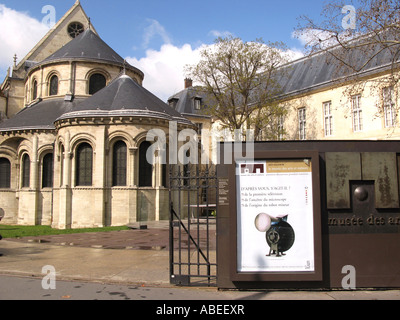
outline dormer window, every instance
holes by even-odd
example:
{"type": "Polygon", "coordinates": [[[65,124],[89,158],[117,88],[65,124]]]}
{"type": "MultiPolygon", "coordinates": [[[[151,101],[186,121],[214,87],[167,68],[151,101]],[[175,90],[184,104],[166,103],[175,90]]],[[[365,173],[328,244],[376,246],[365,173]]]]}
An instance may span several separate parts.
{"type": "Polygon", "coordinates": [[[170,99],[168,102],[170,107],[175,109],[177,104],[179,100],[180,99],[174,98],[170,99]]]}
{"type": "Polygon", "coordinates": [[[194,101],[194,109],[196,110],[200,110],[201,108],[201,98],[195,98],[194,101]]]}

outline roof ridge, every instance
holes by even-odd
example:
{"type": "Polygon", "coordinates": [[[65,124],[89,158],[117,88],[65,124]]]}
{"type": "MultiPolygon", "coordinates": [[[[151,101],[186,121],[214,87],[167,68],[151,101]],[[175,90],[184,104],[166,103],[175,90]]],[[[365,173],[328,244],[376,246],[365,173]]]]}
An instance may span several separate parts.
{"type": "Polygon", "coordinates": [[[40,63],[44,63],[57,60],[74,59],[88,59],[103,60],[120,64],[126,61],[97,34],[88,27],[85,31],[52,54],[40,63]]]}
{"type": "MultiPolygon", "coordinates": [[[[21,59],[16,67],[16,69],[20,69],[29,58],[41,45],[45,43],[46,39],[54,32],[58,29],[58,28],[72,13],[76,8],[80,7],[86,19],[88,19],[88,17],[86,13],[81,5],[79,0],[77,0],[74,4],[57,22],[53,27],[49,29],[49,30],[33,48],[25,55],[23,59],[21,59]]],[[[97,32],[93,26],[93,28],[95,33],[97,33],[97,32]]]]}

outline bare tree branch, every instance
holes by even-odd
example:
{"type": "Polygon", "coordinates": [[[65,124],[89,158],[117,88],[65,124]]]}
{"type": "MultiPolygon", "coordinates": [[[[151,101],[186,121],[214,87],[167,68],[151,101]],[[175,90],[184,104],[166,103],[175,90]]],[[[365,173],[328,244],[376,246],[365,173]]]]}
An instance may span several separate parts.
{"type": "Polygon", "coordinates": [[[267,128],[268,121],[272,121],[272,117],[278,113],[282,113],[281,109],[271,102],[279,89],[278,82],[271,79],[279,66],[287,62],[284,56],[285,46],[280,43],[265,43],[261,40],[250,42],[244,42],[238,38],[229,37],[217,39],[214,46],[204,49],[201,55],[201,61],[196,65],[187,66],[186,71],[189,76],[201,85],[201,90],[205,90],[213,100],[208,102],[207,112],[221,122],[227,128],[233,132],[236,129],[247,128],[255,123],[252,118],[263,115],[263,123],[257,122],[259,128],[267,128]],[[264,113],[268,108],[272,110],[264,113]]]}

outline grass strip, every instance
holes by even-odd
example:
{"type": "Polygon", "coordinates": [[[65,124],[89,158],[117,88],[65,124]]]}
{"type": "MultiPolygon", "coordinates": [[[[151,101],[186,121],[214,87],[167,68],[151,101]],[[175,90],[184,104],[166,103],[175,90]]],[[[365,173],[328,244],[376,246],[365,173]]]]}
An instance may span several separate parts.
{"type": "Polygon", "coordinates": [[[56,235],[65,234],[74,234],[92,232],[100,232],[117,231],[126,230],[130,229],[127,226],[113,227],[91,228],[73,229],[68,229],[62,230],[58,229],[54,229],[49,226],[28,226],[6,225],[0,225],[0,235],[4,238],[16,238],[32,236],[56,235]]]}

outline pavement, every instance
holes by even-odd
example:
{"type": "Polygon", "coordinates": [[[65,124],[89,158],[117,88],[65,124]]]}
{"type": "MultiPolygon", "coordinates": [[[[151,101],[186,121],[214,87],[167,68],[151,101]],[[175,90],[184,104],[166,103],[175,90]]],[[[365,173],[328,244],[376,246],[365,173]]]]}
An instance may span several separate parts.
{"type": "MultiPolygon", "coordinates": [[[[147,229],[133,228],[132,230],[52,236],[28,237],[16,239],[4,239],[0,241],[0,275],[37,278],[41,280],[45,275],[45,271],[41,272],[45,266],[52,266],[56,271],[56,280],[90,282],[111,284],[136,285],[157,288],[178,288],[169,282],[169,237],[168,222],[147,222],[147,229]]],[[[300,299],[313,300],[346,300],[350,299],[373,300],[400,300],[400,290],[345,291],[269,291],[266,300],[296,300],[300,299]]],[[[217,294],[221,299],[252,298],[262,299],[262,293],[236,291],[222,292],[215,288],[199,289],[204,291],[203,299],[207,299],[207,294],[214,299],[217,294]]],[[[182,290],[197,290],[200,288],[182,288],[182,290]]],[[[186,296],[190,299],[190,295],[186,296]]]]}
{"type": "Polygon", "coordinates": [[[42,268],[47,265],[54,266],[58,280],[73,280],[110,283],[143,284],[157,286],[164,286],[169,285],[169,252],[168,247],[169,231],[167,222],[162,222],[155,225],[148,225],[147,229],[135,229],[119,231],[73,234],[31,237],[24,237],[16,239],[4,239],[0,241],[0,253],[4,255],[0,256],[0,274],[5,275],[27,276],[43,278],[42,268]]]}

